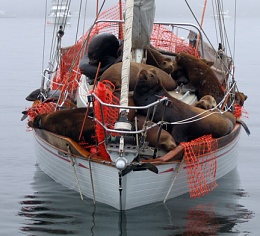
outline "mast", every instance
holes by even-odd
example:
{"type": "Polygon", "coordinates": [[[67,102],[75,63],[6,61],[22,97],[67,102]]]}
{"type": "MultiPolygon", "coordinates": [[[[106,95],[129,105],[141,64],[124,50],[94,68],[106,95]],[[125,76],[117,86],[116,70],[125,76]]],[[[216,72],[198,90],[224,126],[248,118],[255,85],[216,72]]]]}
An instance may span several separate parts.
{"type": "MultiPolygon", "coordinates": [[[[106,145],[106,149],[109,154],[111,159],[115,164],[119,171],[120,189],[122,189],[121,184],[122,170],[126,167],[127,163],[131,163],[138,154],[139,150],[135,147],[139,145],[131,138],[125,139],[126,133],[124,133],[132,130],[132,124],[128,120],[129,109],[127,109],[128,105],[129,83],[131,60],[141,63],[144,57],[144,50],[150,46],[150,38],[153,27],[153,22],[155,13],[154,0],[126,0],[125,24],[124,39],[123,56],[122,60],[121,83],[120,106],[119,116],[118,120],[114,125],[115,130],[123,131],[120,136],[118,148],[116,150],[109,140],[106,145]]],[[[121,190],[120,195],[121,197],[121,190]]]]}
{"type": "MultiPolygon", "coordinates": [[[[129,86],[130,66],[131,59],[132,41],[133,21],[133,15],[134,1],[132,0],[127,0],[126,3],[125,24],[125,31],[124,35],[125,35],[123,54],[122,65],[122,75],[121,79],[122,83],[121,90],[121,94],[120,105],[123,106],[128,106],[128,96],[129,86]]],[[[124,109],[120,109],[120,113],[121,115],[123,111],[129,112],[124,109]]]]}
{"type": "MultiPolygon", "coordinates": [[[[134,62],[142,63],[144,56],[144,50],[148,48],[150,44],[150,38],[153,28],[154,19],[155,13],[155,0],[126,0],[125,24],[124,43],[123,57],[122,62],[122,73],[121,82],[122,80],[120,106],[128,106],[129,79],[130,73],[130,64],[132,58],[134,62]]],[[[120,109],[120,114],[124,113],[128,113],[127,109],[120,109]]]]}

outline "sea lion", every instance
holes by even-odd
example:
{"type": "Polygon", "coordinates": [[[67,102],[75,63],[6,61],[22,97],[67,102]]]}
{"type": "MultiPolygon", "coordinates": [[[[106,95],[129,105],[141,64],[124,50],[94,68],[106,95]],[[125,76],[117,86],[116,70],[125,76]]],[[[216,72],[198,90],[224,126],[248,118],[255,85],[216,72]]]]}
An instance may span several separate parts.
{"type": "Polygon", "coordinates": [[[27,101],[34,101],[39,99],[40,97],[41,92],[40,89],[37,89],[33,91],[25,98],[27,101]]]}
{"type": "MultiPolygon", "coordinates": [[[[152,69],[156,71],[157,74],[162,82],[163,85],[166,90],[173,90],[177,87],[176,82],[171,78],[172,77],[162,70],[153,66],[134,62],[131,62],[130,67],[130,76],[129,87],[129,91],[133,91],[135,87],[136,81],[141,70],[145,69],[146,70],[152,69]]],[[[120,62],[115,64],[110,67],[101,75],[100,80],[100,81],[107,80],[111,81],[114,85],[116,90],[120,90],[121,88],[121,78],[122,62],[120,62]]]]}
{"type": "MultiPolygon", "coordinates": [[[[25,98],[28,101],[33,101],[40,100],[40,101],[44,100],[43,102],[47,103],[48,102],[56,102],[60,99],[61,91],[59,90],[45,90],[41,91],[41,89],[37,89],[33,91],[25,98]]],[[[68,96],[63,103],[63,106],[59,108],[66,108],[64,109],[70,108],[68,107],[75,108],[76,106],[76,104],[73,98],[69,94],[68,96]]]]}
{"type": "MultiPolygon", "coordinates": [[[[202,60],[194,56],[184,53],[179,53],[175,58],[175,62],[177,66],[181,68],[183,75],[187,77],[188,83],[181,87],[182,92],[190,91],[195,93],[199,99],[206,95],[210,95],[214,97],[218,105],[223,100],[224,96],[224,91],[221,86],[216,76],[210,67],[211,64],[205,60],[202,60]]],[[[176,73],[175,69],[172,74],[176,73]]]]}
{"type": "Polygon", "coordinates": [[[37,89],[33,91],[25,98],[28,101],[33,101],[38,100],[43,98],[47,98],[58,99],[60,95],[60,91],[58,90],[42,90],[41,92],[41,89],[37,89]]]}
{"type": "Polygon", "coordinates": [[[171,58],[165,56],[161,53],[156,48],[151,45],[150,46],[147,50],[147,57],[146,64],[151,65],[152,65],[159,68],[164,71],[168,74],[170,74],[173,70],[173,62],[171,58]]]}
{"type": "Polygon", "coordinates": [[[117,51],[119,47],[119,42],[115,35],[114,35],[110,33],[101,33],[94,36],[88,46],[88,52],[87,54],[89,59],[89,63],[93,65],[96,64],[101,61],[102,63],[103,58],[109,56],[115,58],[117,58],[117,51]]]}
{"type": "MultiPolygon", "coordinates": [[[[65,110],[61,110],[49,113],[41,114],[37,115],[33,120],[28,122],[28,126],[33,128],[42,129],[52,132],[56,134],[68,137],[72,139],[78,143],[80,134],[87,110],[87,108],[77,108],[75,109],[65,110]]],[[[94,123],[93,119],[87,116],[84,124],[82,133],[82,137],[80,141],[84,141],[90,144],[94,144],[93,136],[95,135],[94,128],[94,123]]]]}
{"type": "Polygon", "coordinates": [[[246,99],[248,98],[247,95],[246,95],[242,92],[235,92],[235,103],[241,106],[243,106],[246,99]]]}
{"type": "MultiPolygon", "coordinates": [[[[158,138],[158,134],[160,127],[157,125],[152,128],[148,129],[146,135],[146,140],[149,144],[148,145],[152,147],[157,147],[166,151],[169,151],[173,149],[177,146],[175,141],[170,133],[163,129],[161,129],[161,133],[160,136],[159,141],[157,144],[158,138]]],[[[137,126],[139,130],[144,128],[143,127],[143,126],[146,120],[146,117],[141,115],[137,115],[137,126]]],[[[149,123],[147,125],[151,126],[154,123],[150,121],[146,121],[149,123]]]]}
{"type": "MultiPolygon", "coordinates": [[[[153,121],[157,122],[161,120],[163,115],[165,121],[173,124],[171,125],[171,134],[178,145],[180,142],[187,142],[202,136],[205,135],[211,134],[214,139],[225,135],[231,132],[234,126],[232,122],[220,113],[216,113],[186,104],[183,102],[170,96],[163,86],[158,76],[155,71],[142,70],[139,75],[139,77],[134,90],[133,98],[136,106],[145,106],[156,101],[160,97],[168,97],[170,104],[166,107],[162,104],[157,105],[157,108],[154,114],[149,113],[148,116],[153,116],[153,121]],[[176,122],[182,122],[179,124],[174,124],[176,122]]],[[[147,115],[148,109],[144,110],[138,109],[139,114],[143,115],[147,115]]]]}
{"type": "MultiPolygon", "coordinates": [[[[151,65],[161,69],[162,70],[169,74],[173,71],[173,60],[169,57],[164,56],[159,50],[150,44],[146,51],[147,52],[146,56],[147,55],[145,63],[148,65],[151,65]]],[[[122,43],[119,47],[117,54],[118,55],[117,62],[122,61],[123,53],[123,45],[122,43]]]]}
{"type": "MultiPolygon", "coordinates": [[[[176,61],[177,60],[173,60],[173,70],[171,71],[171,75],[174,80],[175,80],[178,85],[184,85],[188,83],[189,81],[187,73],[176,61]]],[[[210,67],[214,65],[214,62],[206,60],[205,58],[199,58],[200,61],[203,62],[210,67]]]]}
{"type": "Polygon", "coordinates": [[[210,95],[205,95],[205,96],[201,98],[198,102],[195,102],[194,106],[197,107],[207,110],[211,109],[216,107],[217,105],[215,98],[210,95]]]}
{"type": "MultiPolygon", "coordinates": [[[[203,97],[200,100],[194,104],[194,106],[199,107],[206,110],[211,109],[215,112],[220,112],[220,110],[216,109],[216,105],[217,105],[215,100],[212,96],[208,95],[207,95],[203,97]]],[[[242,126],[245,130],[248,135],[250,135],[250,131],[248,127],[244,121],[239,118],[236,117],[232,112],[228,111],[224,111],[223,113],[222,111],[223,116],[230,120],[234,126],[237,123],[241,124],[242,126]]],[[[244,95],[243,93],[236,92],[236,94],[241,95],[242,98],[244,95]]]]}
{"type": "Polygon", "coordinates": [[[101,33],[94,36],[88,46],[88,51],[81,59],[79,64],[79,68],[82,74],[86,75],[88,78],[90,83],[93,83],[96,75],[99,64],[100,62],[100,67],[98,72],[98,76],[99,76],[108,68],[113,64],[117,62],[117,53],[119,46],[119,42],[117,38],[113,34],[109,33],[101,33]]]}

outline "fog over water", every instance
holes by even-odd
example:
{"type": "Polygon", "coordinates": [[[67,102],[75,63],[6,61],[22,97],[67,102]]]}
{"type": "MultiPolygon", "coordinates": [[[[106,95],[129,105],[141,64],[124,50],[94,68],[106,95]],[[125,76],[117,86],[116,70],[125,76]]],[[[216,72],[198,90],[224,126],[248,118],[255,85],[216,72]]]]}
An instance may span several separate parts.
{"type": "MultiPolygon", "coordinates": [[[[251,132],[249,138],[242,129],[240,141],[238,164],[236,169],[218,181],[218,188],[202,198],[191,200],[188,194],[170,200],[165,203],[158,203],[130,210],[122,214],[110,207],[99,203],[94,207],[93,201],[89,199],[81,200],[79,194],[56,183],[41,171],[35,164],[34,141],[32,132],[28,132],[25,121],[21,122],[22,111],[32,103],[24,99],[29,93],[39,87],[41,81],[43,38],[43,22],[45,11],[45,2],[48,1],[48,11],[51,0],[0,0],[0,17],[2,10],[8,16],[16,16],[16,18],[0,18],[0,49],[2,59],[0,65],[0,77],[2,83],[0,87],[0,148],[1,152],[0,179],[0,236],[33,235],[37,236],[70,235],[140,236],[199,235],[207,235],[258,236],[260,231],[260,207],[259,203],[260,195],[260,163],[259,159],[260,147],[260,117],[259,102],[260,98],[259,87],[260,62],[259,57],[260,51],[259,42],[260,34],[259,1],[253,0],[236,0],[238,19],[237,18],[235,66],[236,78],[240,90],[249,96],[245,104],[245,109],[250,118],[243,118],[251,132]]],[[[180,17],[186,1],[178,0],[156,0],[157,10],[157,18],[164,20],[164,16],[181,18],[180,17]],[[176,7],[173,2],[178,2],[176,7]]],[[[75,16],[72,20],[71,27],[67,27],[63,41],[65,47],[75,40],[75,28],[77,20],[75,16]]],[[[227,21],[227,27],[233,24],[233,10],[231,5],[235,0],[223,0],[229,13],[232,17],[227,21]]],[[[197,6],[196,13],[199,19],[201,13],[197,10],[202,8],[203,0],[186,0],[192,7],[197,6]]],[[[214,19],[207,12],[208,20],[204,22],[204,27],[214,33],[213,27],[214,19]]],[[[46,25],[46,45],[51,42],[52,25],[46,25]]],[[[88,10],[88,17],[92,17],[95,13],[95,0],[88,0],[89,4],[93,4],[92,11],[88,10]]],[[[76,13],[80,0],[72,0],[72,13],[76,13]]],[[[116,4],[116,0],[107,0],[104,8],[116,4]]],[[[208,0],[208,8],[212,1],[208,0]]]]}
{"type": "MultiPolygon", "coordinates": [[[[43,16],[45,11],[45,3],[47,2],[48,6],[52,5],[51,4],[51,0],[10,0],[8,1],[4,0],[0,0],[0,11],[8,15],[20,17],[27,17],[31,16],[35,17],[39,16],[43,16]]],[[[260,2],[255,0],[231,0],[227,1],[224,1],[226,9],[224,10],[229,10],[229,12],[233,12],[233,8],[234,2],[236,2],[237,8],[237,15],[240,17],[250,16],[251,17],[259,17],[260,2]]],[[[185,1],[177,0],[178,1],[168,0],[156,0],[156,11],[158,16],[173,14],[180,16],[180,11],[183,15],[182,9],[187,9],[185,1]]],[[[204,0],[187,0],[188,4],[196,11],[200,12],[203,6],[204,0]]],[[[81,1],[82,0],[71,0],[71,9],[72,13],[78,11],[81,1]]],[[[87,1],[88,9],[93,7],[93,11],[89,11],[87,15],[92,16],[95,12],[96,1],[92,0],[93,1],[87,1]]],[[[112,6],[120,0],[105,0],[105,6],[112,6]]],[[[208,1],[208,7],[211,7],[211,3],[213,0],[208,1]]],[[[103,1],[99,0],[99,5],[102,5],[103,1]]],[[[185,14],[190,14],[187,10],[185,14]]],[[[124,0],[121,2],[125,2],[124,0]]]]}

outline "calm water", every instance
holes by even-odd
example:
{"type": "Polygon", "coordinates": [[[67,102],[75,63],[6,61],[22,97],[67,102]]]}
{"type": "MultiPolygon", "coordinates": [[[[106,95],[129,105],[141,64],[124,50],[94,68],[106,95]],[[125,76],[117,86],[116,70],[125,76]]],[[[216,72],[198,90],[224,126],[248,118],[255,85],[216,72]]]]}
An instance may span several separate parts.
{"type": "MultiPolygon", "coordinates": [[[[63,187],[53,181],[40,170],[35,164],[35,156],[33,150],[33,138],[31,132],[26,132],[26,123],[20,121],[22,111],[31,104],[23,99],[33,90],[40,86],[40,74],[42,69],[43,25],[43,19],[25,19],[11,18],[9,19],[0,19],[0,48],[1,56],[0,71],[1,79],[0,96],[1,100],[0,107],[0,140],[1,161],[0,168],[0,235],[101,235],[131,235],[135,236],[142,235],[156,236],[189,235],[259,235],[260,229],[260,207],[259,203],[260,195],[260,155],[260,138],[259,127],[260,118],[259,109],[260,63],[259,59],[260,51],[259,43],[260,31],[254,31],[254,25],[259,25],[260,19],[241,19],[237,22],[239,26],[237,30],[238,36],[236,43],[237,48],[236,57],[236,77],[240,90],[246,93],[249,97],[245,104],[245,108],[249,115],[249,119],[245,119],[252,133],[249,138],[243,130],[240,141],[239,162],[237,168],[218,182],[219,187],[207,196],[194,200],[185,195],[169,201],[165,204],[159,203],[131,210],[121,214],[113,208],[100,204],[93,206],[93,202],[88,199],[81,201],[78,194],[63,187]]],[[[68,27],[65,35],[72,35],[72,27],[68,27]]],[[[74,37],[67,37],[68,44],[73,44],[74,37]]],[[[51,33],[51,26],[47,26],[47,34],[51,33]]]]}

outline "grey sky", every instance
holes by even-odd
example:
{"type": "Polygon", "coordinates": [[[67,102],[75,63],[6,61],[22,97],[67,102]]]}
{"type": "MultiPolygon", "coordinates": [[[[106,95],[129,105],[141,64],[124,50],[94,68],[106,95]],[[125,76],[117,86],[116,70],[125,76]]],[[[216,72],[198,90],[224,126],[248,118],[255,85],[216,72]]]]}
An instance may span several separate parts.
{"type": "MultiPolygon", "coordinates": [[[[18,17],[25,16],[40,16],[38,17],[44,16],[45,6],[45,0],[0,0],[0,11],[4,11],[8,15],[14,15],[18,17]]],[[[157,16],[180,14],[185,6],[185,2],[180,0],[156,0],[156,8],[157,16]]],[[[239,16],[259,16],[260,2],[255,0],[236,0],[237,4],[237,12],[239,16]]],[[[198,9],[202,8],[203,0],[188,0],[192,7],[194,7],[198,9]]],[[[71,7],[72,12],[77,11],[78,5],[79,7],[80,0],[72,0],[71,7]]],[[[227,0],[223,1],[228,8],[232,6],[235,0],[227,0]]],[[[114,5],[118,0],[107,0],[105,5],[114,5]]],[[[93,6],[94,10],[96,0],[88,0],[88,4],[93,6]]],[[[47,0],[48,3],[50,6],[51,0],[47,0]]],[[[209,8],[211,4],[211,1],[208,1],[209,8]]],[[[103,1],[99,0],[100,4],[103,1]]],[[[89,15],[94,12],[93,10],[89,15]]]]}

